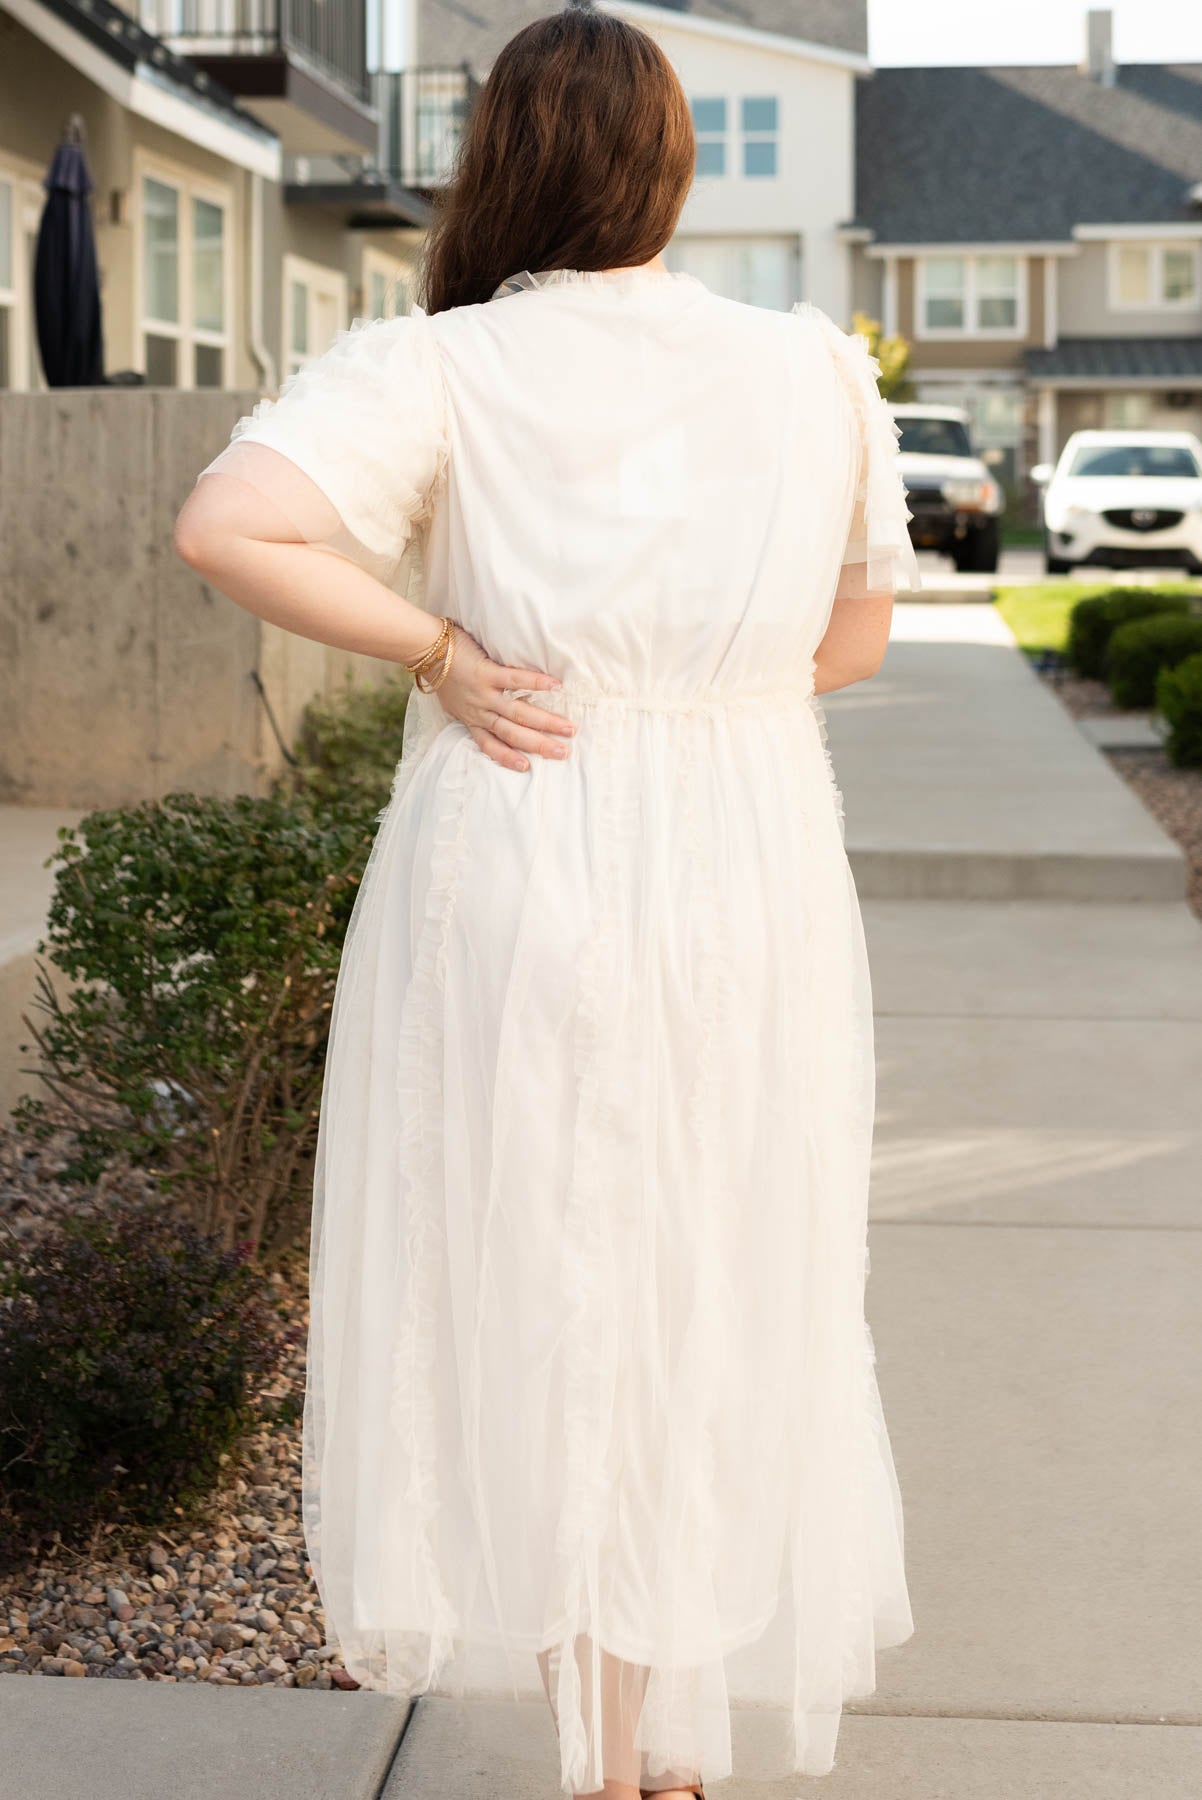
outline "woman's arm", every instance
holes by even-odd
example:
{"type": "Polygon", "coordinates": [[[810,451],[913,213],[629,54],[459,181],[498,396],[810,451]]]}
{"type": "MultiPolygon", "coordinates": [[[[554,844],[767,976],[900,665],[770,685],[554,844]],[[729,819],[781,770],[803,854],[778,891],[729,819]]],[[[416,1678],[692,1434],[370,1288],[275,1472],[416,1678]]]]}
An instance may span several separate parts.
{"type": "Polygon", "coordinates": [[[893,595],[884,594],[834,605],[828,628],[815,653],[815,693],[822,694],[868,679],[879,670],[887,648],[893,609],[893,595]]]}
{"type": "MultiPolygon", "coordinates": [[[[436,641],[442,624],[342,555],[304,540],[283,513],[240,479],[217,471],[201,478],[175,521],[174,545],[181,559],[238,605],[281,628],[331,646],[400,664],[414,660],[436,641]]],[[[447,715],[465,724],[480,748],[506,768],[528,769],[526,753],[565,756],[574,727],[563,716],[506,694],[508,688],[551,689],[561,684],[547,673],[495,664],[464,628],[457,626],[455,655],[450,672],[437,693],[447,715]]]]}

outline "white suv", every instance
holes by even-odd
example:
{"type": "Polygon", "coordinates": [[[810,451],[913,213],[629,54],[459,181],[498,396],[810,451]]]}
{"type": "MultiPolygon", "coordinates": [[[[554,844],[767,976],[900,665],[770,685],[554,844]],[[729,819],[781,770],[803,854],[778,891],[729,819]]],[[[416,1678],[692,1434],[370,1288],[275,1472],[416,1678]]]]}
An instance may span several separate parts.
{"type": "Polygon", "coordinates": [[[1044,463],[1032,469],[1032,480],[1045,487],[1043,506],[1045,563],[1048,573],[1065,573],[1083,562],[1115,567],[1167,565],[1202,573],[1202,445],[1191,433],[1162,431],[1078,431],[1070,437],[1055,467],[1044,463]]]}

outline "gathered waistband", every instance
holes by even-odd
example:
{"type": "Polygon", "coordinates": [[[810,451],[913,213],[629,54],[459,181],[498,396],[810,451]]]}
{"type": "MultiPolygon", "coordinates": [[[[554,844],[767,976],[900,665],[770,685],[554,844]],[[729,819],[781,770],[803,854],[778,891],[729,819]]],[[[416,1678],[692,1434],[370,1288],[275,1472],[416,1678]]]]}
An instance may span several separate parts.
{"type": "Polygon", "coordinates": [[[732,710],[758,712],[783,706],[809,706],[815,698],[813,685],[805,686],[800,681],[769,686],[703,690],[692,694],[675,695],[651,690],[615,689],[576,680],[567,680],[555,689],[514,688],[508,691],[550,710],[567,711],[573,706],[611,708],[630,711],[690,716],[722,715],[732,710]]]}

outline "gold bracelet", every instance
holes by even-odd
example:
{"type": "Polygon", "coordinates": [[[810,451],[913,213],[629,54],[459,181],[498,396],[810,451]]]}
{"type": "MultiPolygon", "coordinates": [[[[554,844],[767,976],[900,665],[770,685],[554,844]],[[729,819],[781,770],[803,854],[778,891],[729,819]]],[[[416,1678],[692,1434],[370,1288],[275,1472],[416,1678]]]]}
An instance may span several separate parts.
{"type": "Polygon", "coordinates": [[[453,623],[448,621],[450,635],[445,659],[435,679],[430,681],[424,670],[415,676],[415,683],[426,693],[434,693],[445,681],[450,671],[454,657],[457,640],[453,623]]]}
{"type": "Polygon", "coordinates": [[[416,673],[440,658],[445,652],[450,632],[450,619],[443,618],[441,631],[434,643],[418,656],[404,662],[403,666],[412,673],[416,673]]]}

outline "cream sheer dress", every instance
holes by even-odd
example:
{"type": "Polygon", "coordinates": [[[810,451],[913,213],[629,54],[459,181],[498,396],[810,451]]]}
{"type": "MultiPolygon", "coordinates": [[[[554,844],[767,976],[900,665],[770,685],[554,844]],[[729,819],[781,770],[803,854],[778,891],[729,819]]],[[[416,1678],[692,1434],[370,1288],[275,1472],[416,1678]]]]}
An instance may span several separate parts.
{"type": "Polygon", "coordinates": [[[495,659],[557,674],[563,688],[537,697],[579,721],[571,755],[515,773],[490,761],[433,696],[410,700],[401,757],[345,944],[328,1054],[315,1185],[302,1516],[331,1641],[361,1685],[406,1694],[537,1696],[564,1791],[595,1792],[608,1777],[659,1789],[700,1777],[822,1775],[832,1767],[843,1700],[874,1689],[876,1651],[910,1636],[901,1505],[864,1310],[874,1069],[869,970],[812,662],[834,607],[917,583],[893,428],[866,348],[807,305],[779,314],[720,298],[690,274],[632,270],[518,272],[485,303],[356,325],[240,425],[211,472],[251,484],[308,539],[350,557],[400,591],[420,567],[425,606],[460,620],[495,659]],[[739,1702],[757,1708],[743,1755],[739,1702]]]}

